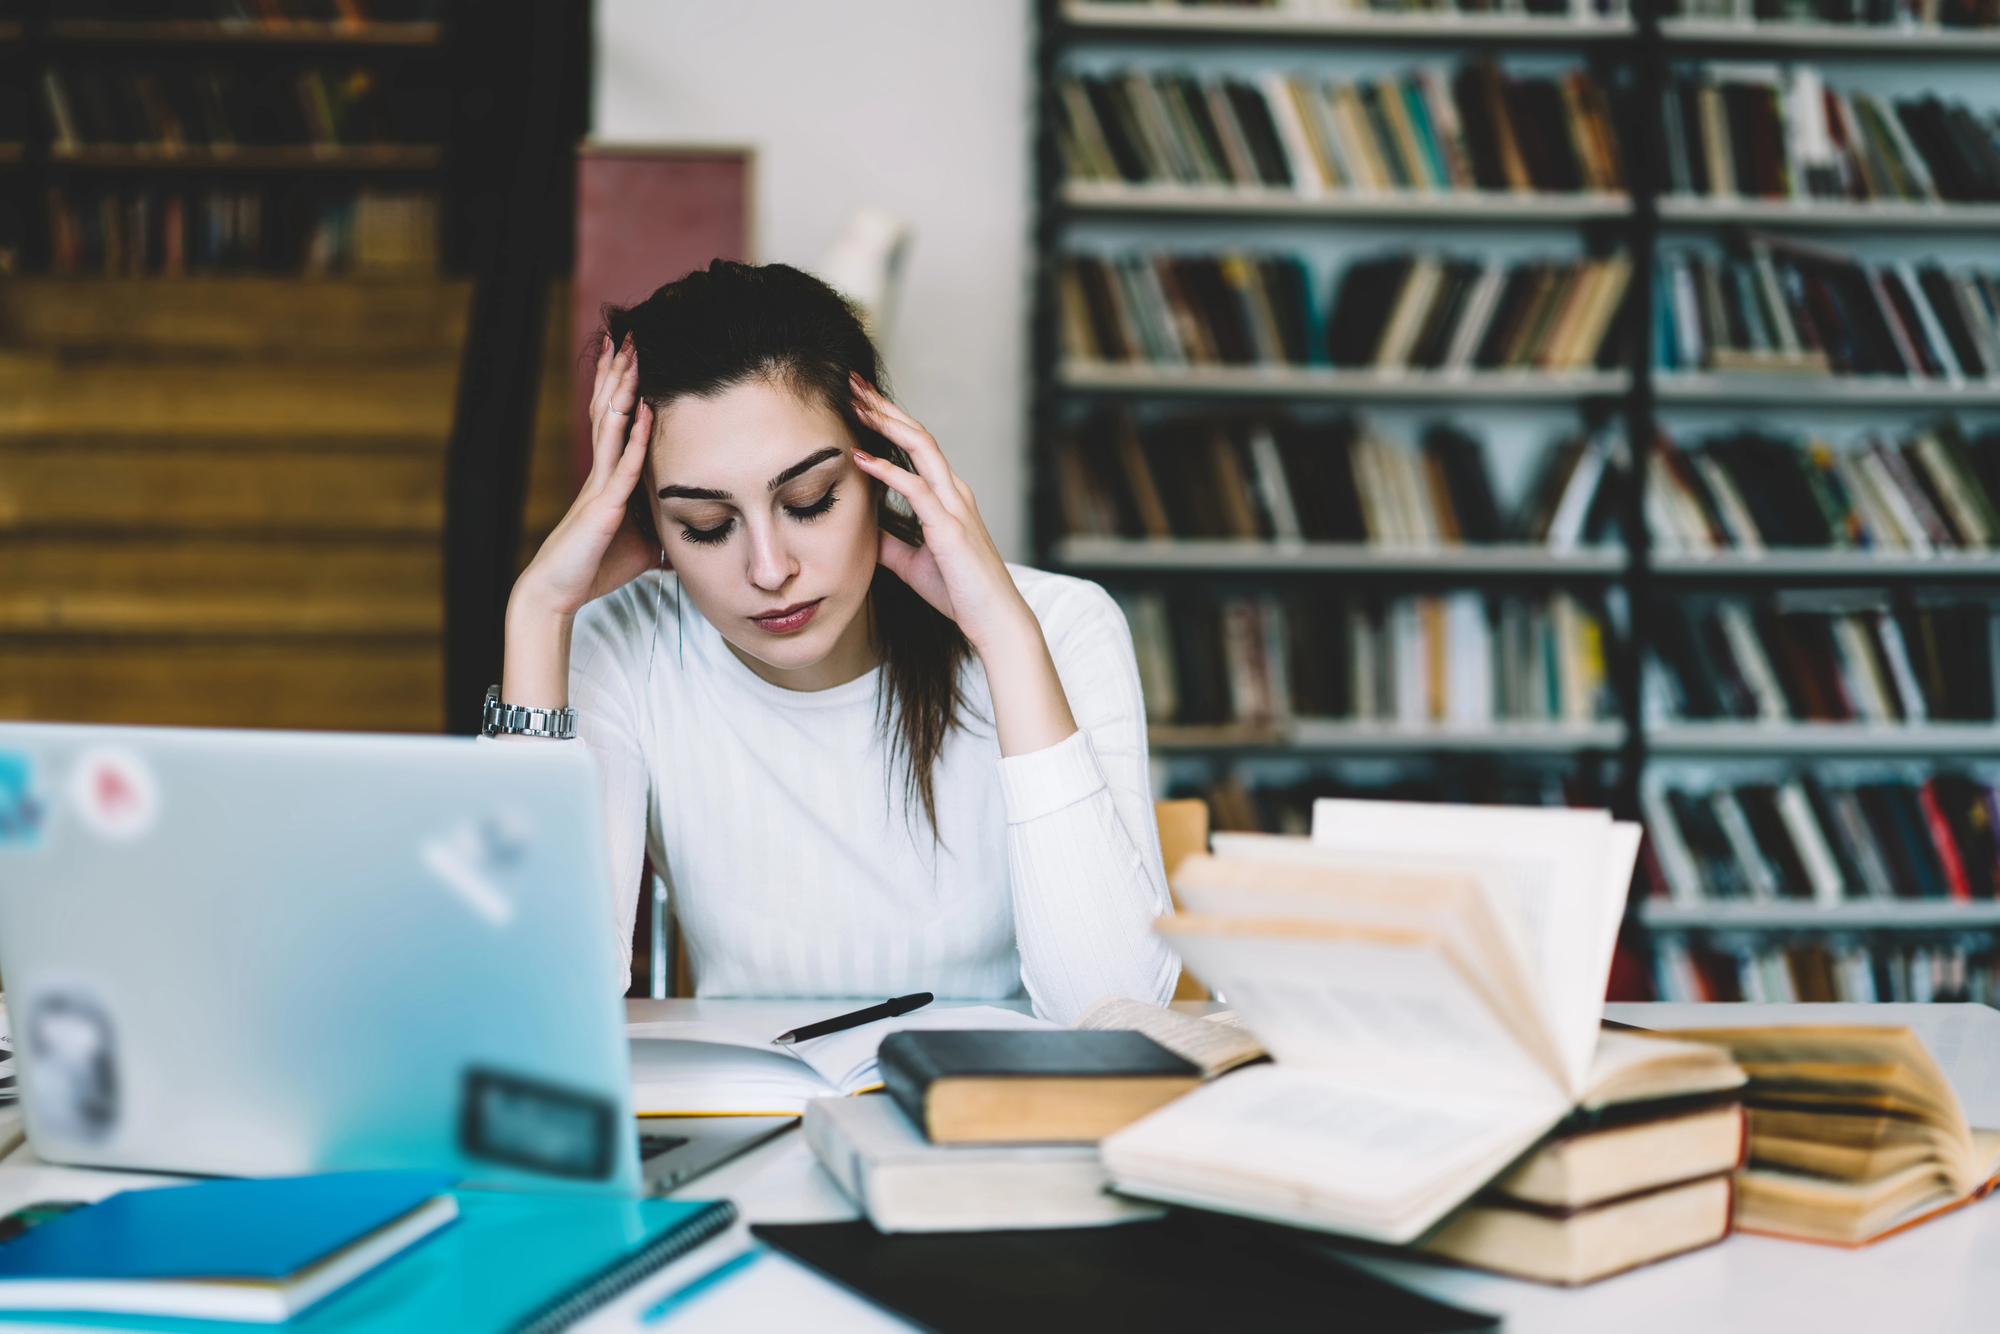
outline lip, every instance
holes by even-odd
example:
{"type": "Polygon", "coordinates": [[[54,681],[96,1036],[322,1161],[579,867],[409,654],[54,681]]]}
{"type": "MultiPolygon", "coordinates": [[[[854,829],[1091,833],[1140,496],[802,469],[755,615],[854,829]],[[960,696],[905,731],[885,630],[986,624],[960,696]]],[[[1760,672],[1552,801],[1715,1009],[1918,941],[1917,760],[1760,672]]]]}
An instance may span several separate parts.
{"type": "Polygon", "coordinates": [[[812,619],[823,602],[823,598],[795,604],[769,612],[751,616],[750,620],[766,633],[779,634],[792,633],[805,627],[812,619]]]}

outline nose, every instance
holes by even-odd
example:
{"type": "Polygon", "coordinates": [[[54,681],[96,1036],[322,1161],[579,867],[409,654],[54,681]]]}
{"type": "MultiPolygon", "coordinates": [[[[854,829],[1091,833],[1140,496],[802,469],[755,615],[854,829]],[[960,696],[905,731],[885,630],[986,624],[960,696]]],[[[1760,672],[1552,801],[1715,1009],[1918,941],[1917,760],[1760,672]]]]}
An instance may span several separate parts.
{"type": "Polygon", "coordinates": [[[747,574],[753,585],[766,592],[778,592],[798,573],[798,564],[787,546],[777,525],[751,523],[749,527],[748,560],[747,574]]]}

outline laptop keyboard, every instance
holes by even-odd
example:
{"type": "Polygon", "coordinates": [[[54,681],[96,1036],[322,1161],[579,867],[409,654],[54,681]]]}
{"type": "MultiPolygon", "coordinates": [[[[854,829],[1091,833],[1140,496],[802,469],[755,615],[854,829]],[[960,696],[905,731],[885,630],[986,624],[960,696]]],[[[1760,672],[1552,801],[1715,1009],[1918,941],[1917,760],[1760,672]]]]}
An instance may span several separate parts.
{"type": "Polygon", "coordinates": [[[689,1137],[645,1133],[638,1134],[638,1154],[642,1162],[649,1161],[690,1142],[689,1137]]]}

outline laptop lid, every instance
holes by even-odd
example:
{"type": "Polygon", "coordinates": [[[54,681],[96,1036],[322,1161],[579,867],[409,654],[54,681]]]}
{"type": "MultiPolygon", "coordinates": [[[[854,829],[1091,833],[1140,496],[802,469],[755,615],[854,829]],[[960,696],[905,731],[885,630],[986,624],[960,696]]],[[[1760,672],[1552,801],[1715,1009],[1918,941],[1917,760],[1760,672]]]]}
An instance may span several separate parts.
{"type": "Polygon", "coordinates": [[[478,743],[464,739],[0,723],[0,974],[18,1054],[30,1144],[41,1157],[59,1163],[219,1175],[272,1175],[382,1168],[436,1168],[483,1183],[632,1192],[638,1184],[619,967],[595,768],[580,745],[478,743]]]}

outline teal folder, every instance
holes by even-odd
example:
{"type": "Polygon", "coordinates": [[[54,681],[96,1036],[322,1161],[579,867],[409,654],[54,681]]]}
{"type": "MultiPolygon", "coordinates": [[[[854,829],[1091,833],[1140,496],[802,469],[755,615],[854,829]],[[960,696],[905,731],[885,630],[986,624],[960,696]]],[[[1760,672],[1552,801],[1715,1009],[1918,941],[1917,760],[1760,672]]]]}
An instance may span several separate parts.
{"type": "Polygon", "coordinates": [[[202,1320],[63,1312],[0,1312],[9,1327],[48,1325],[186,1334],[241,1334],[261,1327],[308,1334],[366,1330],[373,1334],[432,1334],[446,1330],[467,1334],[561,1328],[729,1227],[736,1213],[727,1201],[616,1200],[601,1197],[458,1190],[459,1219],[280,1327],[202,1320]]]}

